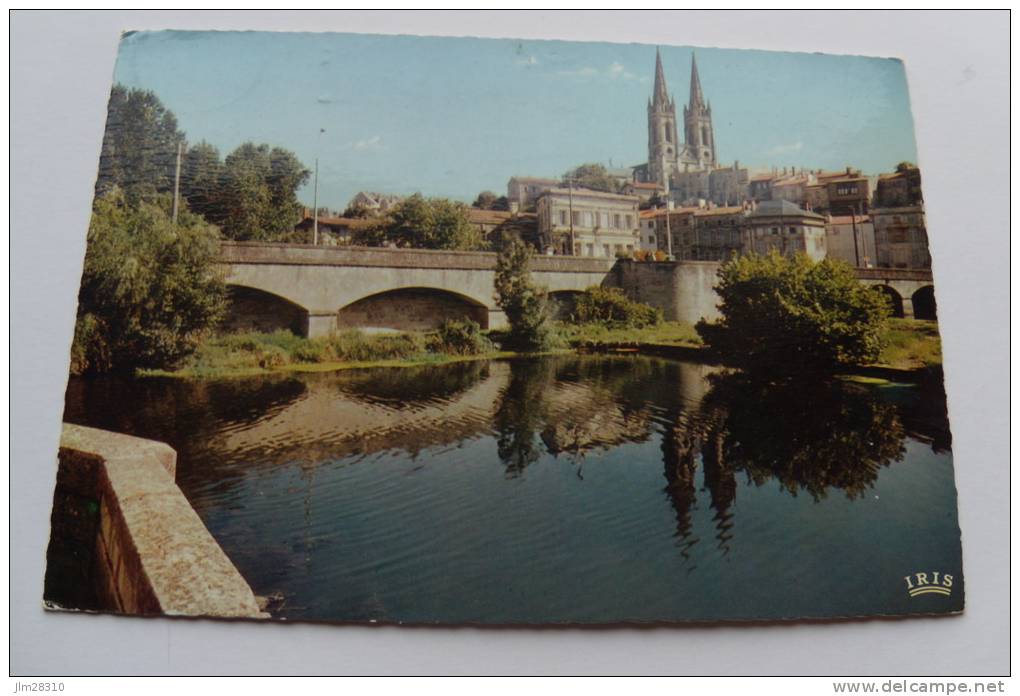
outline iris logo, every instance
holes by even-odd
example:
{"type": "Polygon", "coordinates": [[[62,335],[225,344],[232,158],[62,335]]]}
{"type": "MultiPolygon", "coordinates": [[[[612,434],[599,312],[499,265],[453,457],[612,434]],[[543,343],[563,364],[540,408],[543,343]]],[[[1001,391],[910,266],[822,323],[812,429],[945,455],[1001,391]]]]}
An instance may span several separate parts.
{"type": "Polygon", "coordinates": [[[948,596],[951,594],[953,582],[953,576],[948,574],[941,574],[937,572],[928,573],[920,572],[908,576],[904,576],[908,592],[911,597],[927,594],[937,594],[948,596]]]}

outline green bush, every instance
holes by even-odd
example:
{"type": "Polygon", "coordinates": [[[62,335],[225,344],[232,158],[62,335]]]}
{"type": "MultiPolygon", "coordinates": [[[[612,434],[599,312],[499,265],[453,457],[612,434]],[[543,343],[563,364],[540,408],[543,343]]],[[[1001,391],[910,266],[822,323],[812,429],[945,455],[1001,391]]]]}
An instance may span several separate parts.
{"type": "Polygon", "coordinates": [[[552,330],[546,291],[533,283],[529,269],[531,256],[530,248],[519,239],[510,239],[498,255],[495,282],[496,302],[505,313],[510,326],[505,343],[507,347],[515,350],[530,351],[547,350],[555,345],[556,338],[552,330]]]}
{"type": "Polygon", "coordinates": [[[809,370],[833,371],[842,366],[870,363],[878,360],[882,347],[882,336],[889,311],[884,297],[859,282],[853,269],[845,263],[829,260],[814,262],[802,254],[789,259],[774,252],[766,256],[751,255],[734,258],[720,267],[716,289],[722,301],[719,308],[723,318],[713,323],[700,321],[696,328],[703,341],[729,363],[746,369],[788,373],[809,370]]]}
{"type": "Polygon", "coordinates": [[[476,322],[469,319],[461,321],[448,319],[430,337],[429,351],[457,355],[475,355],[487,352],[492,349],[492,344],[482,333],[480,325],[476,322]]]}
{"type": "Polygon", "coordinates": [[[216,263],[219,252],[217,229],[182,207],[175,225],[168,214],[169,198],[129,203],[119,188],[95,199],[89,231],[80,290],[71,368],[76,373],[170,367],[195,350],[221,316],[225,305],[225,288],[216,263]]]}
{"type": "Polygon", "coordinates": [[[329,361],[333,357],[331,352],[327,343],[319,340],[305,340],[289,349],[290,355],[296,362],[311,363],[317,363],[329,361]]]}
{"type": "Polygon", "coordinates": [[[646,304],[634,301],[626,297],[620,288],[591,287],[577,297],[572,318],[575,324],[599,324],[614,328],[641,328],[659,325],[663,320],[662,311],[646,304]]]}
{"type": "Polygon", "coordinates": [[[259,348],[256,352],[258,366],[265,369],[270,369],[279,367],[289,363],[289,355],[284,349],[270,344],[259,346],[259,348]]]}
{"type": "Polygon", "coordinates": [[[344,330],[332,335],[325,340],[336,359],[350,362],[411,358],[427,351],[425,336],[419,333],[395,334],[367,334],[357,330],[344,330]]]}

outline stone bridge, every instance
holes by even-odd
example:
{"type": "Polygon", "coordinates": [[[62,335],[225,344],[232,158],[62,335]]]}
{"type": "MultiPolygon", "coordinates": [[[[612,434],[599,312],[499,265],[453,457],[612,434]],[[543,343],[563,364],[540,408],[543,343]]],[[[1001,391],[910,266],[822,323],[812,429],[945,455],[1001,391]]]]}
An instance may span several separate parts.
{"type": "MultiPolygon", "coordinates": [[[[227,282],[231,289],[232,306],[227,323],[228,330],[271,330],[286,328],[305,336],[322,336],[338,328],[353,327],[408,330],[433,328],[446,318],[471,317],[484,328],[498,328],[506,324],[505,314],[495,305],[494,292],[496,253],[373,248],[316,247],[305,245],[227,242],[222,244],[221,261],[227,268],[227,282]]],[[[537,256],[530,264],[534,280],[547,288],[553,298],[567,303],[572,295],[594,285],[602,285],[610,275],[615,261],[607,259],[537,256]]]]}
{"type": "MultiPolygon", "coordinates": [[[[320,247],[290,244],[223,242],[220,261],[225,267],[232,300],[226,330],[289,331],[314,338],[344,327],[409,330],[434,328],[446,318],[472,318],[485,329],[505,326],[505,315],[495,304],[494,289],[496,254],[489,252],[467,252],[357,247],[320,247]]],[[[647,263],[594,258],[535,256],[530,266],[534,282],[545,287],[560,308],[569,308],[576,294],[592,286],[620,287],[631,298],[659,307],[667,319],[690,322],[718,317],[713,287],[719,263],[692,261],[647,263]]],[[[896,316],[935,318],[935,304],[930,271],[910,269],[857,269],[862,282],[879,287],[888,296],[896,316]]]]}
{"type": "Polygon", "coordinates": [[[894,316],[921,319],[936,319],[936,307],[932,273],[930,269],[866,268],[857,268],[857,275],[861,282],[875,287],[884,293],[889,300],[894,316]]]}

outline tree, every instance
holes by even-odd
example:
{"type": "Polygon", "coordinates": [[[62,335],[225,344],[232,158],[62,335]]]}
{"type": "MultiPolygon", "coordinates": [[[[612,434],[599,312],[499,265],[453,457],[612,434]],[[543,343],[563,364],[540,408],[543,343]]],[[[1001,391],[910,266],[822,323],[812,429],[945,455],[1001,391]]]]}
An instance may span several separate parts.
{"type": "Polygon", "coordinates": [[[566,173],[563,178],[565,184],[572,180],[574,186],[612,193],[618,192],[620,188],[616,179],[612,177],[603,165],[595,163],[589,163],[580,166],[566,173]]]}
{"type": "Polygon", "coordinates": [[[167,109],[153,92],[134,88],[130,89],[118,84],[113,87],[108,104],[108,112],[95,191],[98,197],[118,186],[127,199],[131,201],[173,191],[178,145],[184,141],[184,133],[178,129],[176,116],[167,109]]]}
{"type": "Polygon", "coordinates": [[[170,196],[130,205],[123,191],[115,187],[95,201],[88,236],[72,353],[72,373],[169,367],[190,353],[218,320],[224,308],[225,287],[214,263],[219,254],[217,230],[183,206],[176,227],[169,216],[170,196]]]}
{"type": "Polygon", "coordinates": [[[649,305],[628,299],[620,288],[606,288],[598,286],[592,286],[576,296],[572,320],[580,324],[600,324],[610,327],[640,328],[659,325],[663,320],[662,311],[649,305]]]}
{"type": "Polygon", "coordinates": [[[433,249],[466,250],[485,249],[486,243],[479,228],[471,223],[467,216],[467,206],[444,198],[425,198],[419,193],[403,200],[390,211],[389,222],[386,226],[386,239],[403,247],[433,249]]]}
{"type": "Polygon", "coordinates": [[[180,192],[191,211],[210,220],[222,218],[223,194],[226,183],[224,167],[217,148],[203,141],[186,150],[182,159],[181,182],[180,192]]]}
{"type": "Polygon", "coordinates": [[[498,256],[495,279],[496,303],[505,312],[510,328],[507,344],[513,349],[530,351],[548,349],[553,343],[546,292],[533,283],[529,269],[532,253],[529,247],[517,238],[507,242],[498,256]]]}
{"type": "Polygon", "coordinates": [[[881,334],[889,311],[885,299],[877,292],[860,284],[853,269],[847,264],[827,259],[816,263],[803,254],[788,258],[773,252],[766,256],[751,255],[733,258],[719,269],[716,290],[722,301],[719,308],[723,318],[715,323],[699,322],[696,328],[705,343],[728,362],[749,370],[782,373],[793,373],[807,370],[832,372],[841,367],[872,362],[878,358],[882,345],[881,334]]]}
{"type": "Polygon", "coordinates": [[[221,178],[222,186],[215,192],[213,204],[206,215],[207,220],[220,227],[224,236],[231,239],[264,241],[277,239],[290,233],[301,217],[302,207],[297,198],[297,189],[308,180],[310,173],[293,153],[281,148],[248,142],[238,147],[224,159],[221,178]]]}
{"type": "Polygon", "coordinates": [[[506,196],[498,196],[494,192],[486,190],[479,193],[472,206],[477,209],[488,210],[497,210],[504,211],[509,210],[509,202],[506,196]]]}
{"type": "Polygon", "coordinates": [[[343,217],[350,218],[366,218],[374,216],[375,212],[366,206],[358,204],[359,205],[350,205],[343,211],[343,217]]]}

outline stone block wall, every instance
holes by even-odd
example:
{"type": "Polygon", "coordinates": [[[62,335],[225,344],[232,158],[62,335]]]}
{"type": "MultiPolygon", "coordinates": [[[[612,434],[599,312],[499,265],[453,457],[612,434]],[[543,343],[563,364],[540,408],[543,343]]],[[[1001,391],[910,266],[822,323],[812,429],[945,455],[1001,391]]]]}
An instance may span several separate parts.
{"type": "Polygon", "coordinates": [[[719,317],[717,306],[719,298],[713,289],[720,263],[691,261],[673,262],[637,262],[622,259],[616,265],[614,274],[607,279],[607,283],[621,288],[628,297],[660,309],[667,321],[681,321],[695,325],[701,318],[713,320],[719,317]]]}
{"type": "Polygon", "coordinates": [[[51,608],[103,610],[134,614],[263,618],[253,592],[210,534],[175,483],[176,452],[163,443],[66,423],[62,432],[44,596],[51,608]]]}

